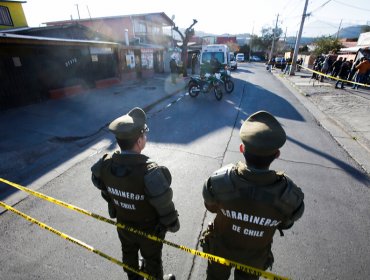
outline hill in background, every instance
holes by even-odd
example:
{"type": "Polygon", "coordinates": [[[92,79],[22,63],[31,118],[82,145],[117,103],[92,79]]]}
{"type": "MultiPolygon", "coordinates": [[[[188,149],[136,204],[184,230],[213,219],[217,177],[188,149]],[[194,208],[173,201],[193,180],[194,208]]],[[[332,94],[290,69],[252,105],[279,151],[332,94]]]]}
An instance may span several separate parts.
{"type": "MultiPolygon", "coordinates": [[[[370,26],[364,25],[358,25],[354,26],[351,26],[340,29],[338,38],[358,38],[360,34],[364,32],[363,29],[370,26]]],[[[336,36],[336,34],[331,35],[334,36],[336,36]]]]}
{"type": "MultiPolygon", "coordinates": [[[[354,25],[356,26],[352,26],[341,28],[339,32],[338,37],[339,39],[346,38],[358,38],[365,28],[370,28],[368,25],[354,25]]],[[[201,31],[199,31],[195,29],[195,35],[200,37],[207,36],[220,36],[227,35],[232,36],[249,38],[250,34],[249,33],[239,34],[213,34],[201,31]]],[[[307,45],[313,42],[318,38],[322,37],[323,36],[319,36],[317,37],[302,37],[301,40],[301,45],[307,45]]],[[[296,37],[287,37],[286,40],[287,43],[293,45],[295,44],[296,37]]],[[[330,36],[335,37],[336,37],[338,33],[335,33],[330,36]]]]}

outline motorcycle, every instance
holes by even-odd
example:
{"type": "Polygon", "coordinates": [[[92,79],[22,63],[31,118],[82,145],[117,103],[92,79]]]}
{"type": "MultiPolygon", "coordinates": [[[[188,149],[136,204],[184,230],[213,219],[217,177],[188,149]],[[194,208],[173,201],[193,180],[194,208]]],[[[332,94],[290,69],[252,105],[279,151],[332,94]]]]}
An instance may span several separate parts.
{"type": "Polygon", "coordinates": [[[221,75],[221,80],[222,80],[224,84],[225,90],[227,93],[231,93],[234,89],[234,83],[231,79],[231,74],[230,70],[224,69],[225,70],[220,70],[219,72],[221,75]]]}
{"type": "Polygon", "coordinates": [[[207,73],[203,76],[192,76],[188,84],[188,90],[190,97],[194,97],[198,96],[200,92],[204,93],[208,93],[212,91],[213,91],[217,100],[220,101],[222,98],[223,94],[222,89],[223,85],[223,81],[220,78],[220,74],[218,73],[212,75],[208,73],[207,73]]]}

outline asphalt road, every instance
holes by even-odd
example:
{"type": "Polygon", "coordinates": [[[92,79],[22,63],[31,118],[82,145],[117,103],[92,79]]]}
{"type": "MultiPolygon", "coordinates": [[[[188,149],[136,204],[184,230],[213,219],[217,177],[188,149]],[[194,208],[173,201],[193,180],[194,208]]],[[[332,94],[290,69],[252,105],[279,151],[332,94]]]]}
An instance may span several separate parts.
{"type": "MultiPolygon", "coordinates": [[[[149,141],[144,153],[170,169],[173,179],[174,201],[180,215],[181,230],[174,234],[169,233],[166,239],[185,246],[198,249],[199,236],[213,216],[204,209],[201,192],[204,180],[215,170],[225,164],[242,160],[239,150],[239,130],[242,120],[257,110],[267,110],[274,114],[283,125],[288,135],[288,140],[281,152],[281,157],[273,163],[272,168],[285,171],[305,192],[306,210],[304,216],[282,237],[275,235],[273,247],[275,262],[272,272],[295,279],[366,279],[370,272],[369,242],[370,238],[369,201],[369,180],[359,167],[338,145],[325,130],[318,125],[313,117],[286,87],[260,64],[240,64],[237,71],[233,73],[236,88],[231,95],[226,94],[220,103],[211,93],[192,98],[183,92],[169,100],[156,106],[148,113],[150,130],[149,141]]],[[[126,279],[120,267],[86,250],[28,222],[8,211],[1,216],[0,239],[0,279],[126,279]]],[[[16,208],[45,223],[76,238],[117,259],[121,258],[120,246],[115,227],[33,197],[29,197],[18,204],[16,208]]],[[[54,197],[101,215],[107,216],[106,204],[90,181],[90,166],[104,154],[116,148],[111,135],[105,133],[101,138],[101,149],[78,162],[73,166],[38,190],[54,197]]],[[[198,280],[205,279],[206,260],[165,245],[163,255],[165,272],[175,274],[179,280],[186,279],[198,280]]]]}

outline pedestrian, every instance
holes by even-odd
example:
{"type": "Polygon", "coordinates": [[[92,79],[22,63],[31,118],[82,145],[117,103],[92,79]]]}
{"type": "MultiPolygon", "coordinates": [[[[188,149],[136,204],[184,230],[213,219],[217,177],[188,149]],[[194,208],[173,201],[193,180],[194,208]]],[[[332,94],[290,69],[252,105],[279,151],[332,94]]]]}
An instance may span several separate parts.
{"type": "Polygon", "coordinates": [[[287,65],[287,63],[284,57],[282,57],[280,61],[281,61],[281,72],[282,72],[286,69],[287,65]]]}
{"type": "MultiPolygon", "coordinates": [[[[350,59],[348,63],[349,67],[349,70],[350,68],[348,75],[349,77],[350,73],[350,72],[352,68],[354,63],[352,58],[351,61],[350,59]]],[[[347,78],[348,80],[348,77],[347,78]]]]}
{"type": "MultiPolygon", "coordinates": [[[[352,65],[351,69],[347,78],[348,81],[353,81],[354,78],[355,80],[355,75],[357,71],[356,66],[358,66],[361,61],[362,63],[362,60],[361,59],[357,59],[352,65]]],[[[346,84],[350,85],[354,85],[355,84],[349,82],[346,84]]]]}
{"type": "MultiPolygon", "coordinates": [[[[172,200],[171,175],[167,167],[159,165],[140,152],[146,147],[148,129],[145,112],[136,106],[126,114],[114,120],[109,126],[109,130],[114,134],[120,150],[110,155],[106,154],[96,163],[92,167],[92,180],[95,186],[100,190],[103,197],[108,203],[110,218],[117,218],[117,222],[139,230],[151,235],[155,235],[164,240],[167,231],[177,232],[180,226],[176,209],[172,200]]],[[[132,268],[138,270],[139,266],[139,251],[143,260],[144,266],[139,268],[144,272],[158,279],[176,279],[172,274],[163,276],[162,257],[162,250],[163,244],[126,230],[118,228],[118,234],[122,247],[122,262],[132,268]]],[[[129,280],[140,280],[142,277],[124,268],[129,280]]]]}
{"type": "Polygon", "coordinates": [[[195,72],[198,60],[198,57],[196,53],[195,52],[192,56],[191,62],[192,72],[193,76],[195,73],[195,72]]]}
{"type": "Polygon", "coordinates": [[[266,64],[266,71],[267,69],[270,73],[271,72],[273,64],[273,63],[272,59],[269,59],[266,64]]]}
{"type": "MultiPolygon", "coordinates": [[[[363,57],[361,62],[355,67],[357,70],[356,74],[356,78],[355,82],[358,83],[364,83],[367,76],[366,76],[368,72],[370,69],[370,63],[366,57],[363,57]]],[[[354,89],[358,89],[360,85],[358,84],[353,84],[352,88],[354,89]]]]}
{"type": "Polygon", "coordinates": [[[292,59],[291,58],[287,58],[286,61],[286,65],[284,70],[284,74],[290,74],[292,62],[292,59]]]}
{"type": "Polygon", "coordinates": [[[215,53],[211,53],[210,66],[210,73],[213,74],[218,73],[222,67],[222,65],[218,59],[216,58],[215,53]]]}
{"type": "MultiPolygon", "coordinates": [[[[269,169],[270,164],[280,155],[280,149],[286,141],[286,134],[279,122],[269,113],[265,111],[260,111],[251,115],[242,125],[239,133],[241,139],[240,150],[246,161],[227,165],[213,173],[206,181],[203,187],[203,196],[206,209],[211,212],[216,214],[214,221],[203,234],[201,241],[204,251],[233,261],[264,270],[272,266],[274,260],[271,249],[274,234],[276,230],[280,231],[291,228],[295,222],[304,214],[304,194],[286,174],[269,169]]],[[[207,270],[207,280],[224,280],[229,278],[232,268],[209,260],[207,270]]],[[[257,276],[235,269],[234,274],[234,280],[249,279],[260,279],[257,276]]]]}
{"type": "Polygon", "coordinates": [[[344,61],[347,59],[345,58],[343,62],[343,57],[339,57],[332,65],[332,69],[331,74],[332,77],[336,77],[338,74],[341,66],[344,61]]]}
{"type": "Polygon", "coordinates": [[[303,66],[303,58],[302,57],[298,59],[297,62],[297,71],[300,71],[301,69],[302,64],[303,66]]]}
{"type": "Polygon", "coordinates": [[[321,57],[317,57],[314,61],[313,64],[313,68],[314,72],[312,72],[311,80],[312,79],[314,79],[319,80],[320,76],[318,73],[321,71],[321,66],[322,68],[321,61],[321,57]]]}
{"type": "Polygon", "coordinates": [[[333,65],[336,60],[336,57],[338,56],[329,53],[328,55],[327,55],[329,59],[328,62],[328,68],[325,74],[327,74],[331,73],[333,69],[333,65]]]}
{"type": "Polygon", "coordinates": [[[173,54],[171,57],[170,63],[171,79],[172,83],[175,84],[176,84],[176,79],[178,75],[178,69],[175,55],[173,54]]]}
{"type": "MultiPolygon", "coordinates": [[[[330,62],[331,60],[329,55],[327,55],[323,61],[322,64],[320,72],[326,75],[330,67],[330,62]]],[[[324,78],[324,77],[322,74],[320,77],[320,82],[323,82],[324,78]]]]}
{"type": "Polygon", "coordinates": [[[335,83],[335,88],[338,88],[339,86],[340,83],[341,85],[340,89],[344,89],[344,84],[346,81],[346,79],[350,70],[351,64],[350,66],[350,62],[346,61],[344,61],[341,66],[339,71],[338,76],[340,80],[337,80],[336,85],[335,83]]]}

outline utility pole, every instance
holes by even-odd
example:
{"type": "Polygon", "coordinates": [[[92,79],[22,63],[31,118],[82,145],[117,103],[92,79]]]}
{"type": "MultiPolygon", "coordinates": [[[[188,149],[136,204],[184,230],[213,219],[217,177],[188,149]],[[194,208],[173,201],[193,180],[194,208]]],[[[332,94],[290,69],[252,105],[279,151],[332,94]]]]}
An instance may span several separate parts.
{"type": "Polygon", "coordinates": [[[89,15],[90,20],[91,20],[91,16],[88,5],[86,5],[87,10],[89,15]]]}
{"type": "Polygon", "coordinates": [[[290,75],[295,75],[296,62],[299,50],[299,47],[303,29],[305,18],[307,16],[306,13],[308,4],[308,0],[305,0],[304,10],[303,11],[302,18],[298,35],[295,46],[294,50],[294,54],[293,57],[290,71],[290,75]]]}
{"type": "Polygon", "coordinates": [[[175,45],[174,47],[173,29],[175,25],[173,21],[174,21],[175,17],[175,15],[172,15],[171,19],[173,24],[171,27],[171,45],[174,50],[175,45]]]}
{"type": "Polygon", "coordinates": [[[254,30],[254,23],[253,21],[252,33],[250,38],[249,51],[249,62],[251,62],[251,56],[252,42],[254,30]]]}
{"type": "Polygon", "coordinates": [[[80,21],[80,16],[78,4],[75,4],[77,8],[78,16],[78,17],[80,21]]]}
{"type": "Polygon", "coordinates": [[[336,38],[337,40],[339,38],[339,34],[342,23],[342,19],[341,19],[337,33],[336,38]]]}
{"type": "Polygon", "coordinates": [[[277,29],[279,15],[278,13],[276,21],[275,28],[273,31],[273,38],[272,45],[269,57],[269,60],[273,59],[272,58],[273,51],[275,43],[275,33],[277,29]]]}
{"type": "Polygon", "coordinates": [[[284,37],[284,44],[286,42],[287,32],[287,26],[286,29],[284,37]]]}

